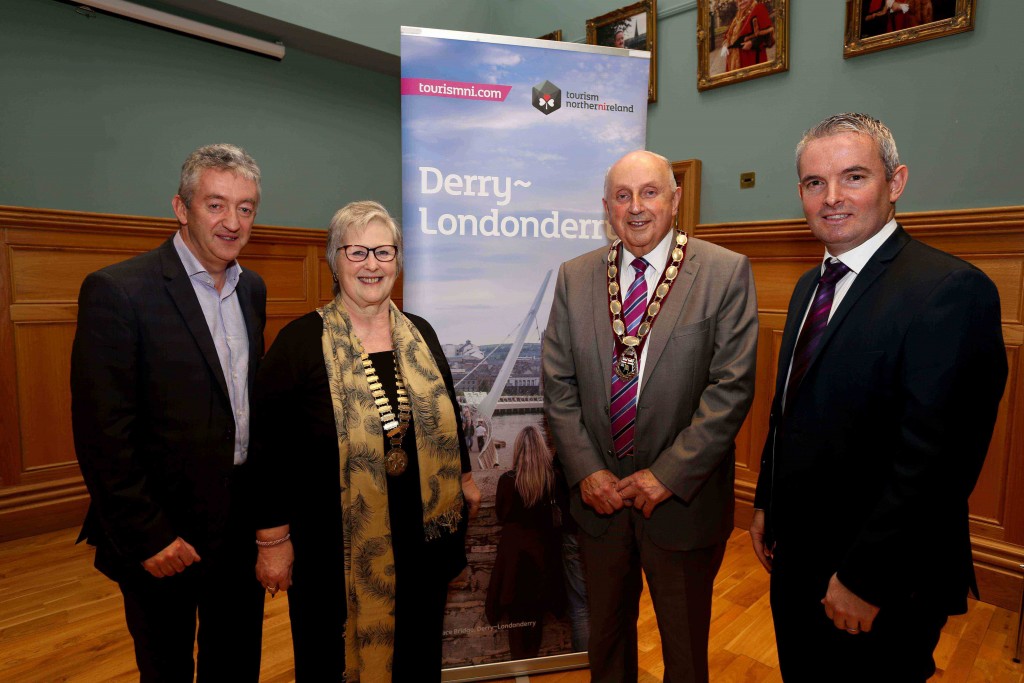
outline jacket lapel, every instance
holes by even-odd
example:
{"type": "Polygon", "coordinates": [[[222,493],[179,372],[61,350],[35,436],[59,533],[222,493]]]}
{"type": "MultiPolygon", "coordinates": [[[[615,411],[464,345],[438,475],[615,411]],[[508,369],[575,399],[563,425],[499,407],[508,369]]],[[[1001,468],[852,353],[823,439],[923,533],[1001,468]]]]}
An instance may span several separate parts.
{"type": "Polygon", "coordinates": [[[606,258],[603,254],[599,259],[592,274],[591,281],[592,290],[590,297],[592,304],[591,313],[593,317],[595,337],[595,350],[598,360],[598,365],[606,369],[603,379],[606,401],[610,403],[611,389],[612,358],[614,351],[614,338],[611,328],[609,306],[609,295],[607,289],[607,263],[606,258]]]}
{"type": "Polygon", "coordinates": [[[684,307],[702,264],[695,260],[696,255],[692,249],[687,252],[686,262],[681,266],[679,274],[669,294],[662,302],[662,308],[649,335],[647,346],[647,353],[640,390],[641,396],[650,384],[649,380],[682,314],[684,307]]]}
{"type": "MultiPolygon", "coordinates": [[[[214,342],[201,307],[196,296],[193,286],[175,249],[172,238],[164,243],[161,248],[162,269],[166,288],[204,357],[225,397],[229,396],[228,390],[214,342]]],[[[250,318],[246,317],[247,325],[250,318]]]]}
{"type": "Polygon", "coordinates": [[[249,355],[248,373],[249,377],[249,386],[252,387],[258,362],[261,355],[262,340],[258,338],[258,319],[253,304],[251,281],[244,269],[241,274],[235,291],[243,316],[247,331],[249,355]]]}
{"type": "Polygon", "coordinates": [[[892,261],[909,241],[909,237],[900,225],[897,230],[882,244],[857,276],[829,321],[817,350],[808,365],[807,374],[812,370],[817,360],[836,334],[851,310],[856,304],[858,300],[886,270],[892,261]]]}
{"type": "Polygon", "coordinates": [[[776,380],[775,396],[780,400],[784,392],[787,380],[796,342],[802,325],[804,314],[816,289],[817,282],[820,277],[821,268],[820,261],[817,266],[802,277],[798,283],[787,316],[780,351],[779,371],[776,380]]]}

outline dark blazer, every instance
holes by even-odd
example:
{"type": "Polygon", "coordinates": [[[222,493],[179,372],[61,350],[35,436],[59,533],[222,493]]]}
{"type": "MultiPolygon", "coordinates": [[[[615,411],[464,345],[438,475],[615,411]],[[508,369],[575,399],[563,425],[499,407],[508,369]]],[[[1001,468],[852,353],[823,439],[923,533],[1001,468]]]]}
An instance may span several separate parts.
{"type": "Polygon", "coordinates": [[[570,504],[574,518],[591,536],[601,535],[610,524],[610,516],[601,516],[582,502],[577,484],[591,473],[607,468],[620,478],[646,467],[675,495],[656,507],[644,530],[662,549],[691,550],[725,542],[733,528],[734,439],[747,414],[753,395],[758,327],[756,297],[750,265],[746,257],[698,239],[690,239],[679,275],[650,334],[637,407],[635,457],[618,460],[612,452],[610,405],[613,341],[608,312],[606,247],[565,262],[560,269],[544,340],[543,361],[545,414],[569,485],[574,488],[570,504]]]}
{"type": "Polygon", "coordinates": [[[781,399],[797,335],[820,274],[819,265],[802,275],[791,298],[780,354],[776,387],[754,506],[766,510],[768,533],[778,542],[777,551],[796,553],[820,580],[837,571],[840,580],[859,597],[879,607],[919,594],[952,614],[964,610],[967,588],[975,586],[968,523],[968,498],[980,473],[1008,372],[996,287],[983,272],[966,262],[913,240],[900,226],[864,266],[830,320],[815,358],[782,412],[781,399]]]}
{"type": "MultiPolygon", "coordinates": [[[[179,536],[194,546],[201,557],[220,548],[231,502],[229,492],[233,468],[235,425],[227,388],[214,343],[191,282],[170,239],[156,249],[88,275],[80,291],[77,329],[71,359],[72,418],[76,453],[92,500],[81,535],[97,548],[96,567],[112,578],[157,553],[179,536]]],[[[243,269],[236,289],[249,337],[249,384],[251,388],[263,347],[266,289],[260,275],[243,269]]]]}

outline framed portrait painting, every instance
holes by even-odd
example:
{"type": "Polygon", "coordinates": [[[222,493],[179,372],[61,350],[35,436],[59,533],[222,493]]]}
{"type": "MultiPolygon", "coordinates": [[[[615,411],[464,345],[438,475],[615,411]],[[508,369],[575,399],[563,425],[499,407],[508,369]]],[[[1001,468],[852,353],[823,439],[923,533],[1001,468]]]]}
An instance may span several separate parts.
{"type": "Polygon", "coordinates": [[[976,0],[847,0],[844,51],[845,58],[973,30],[975,21],[976,0]]]}
{"type": "Polygon", "coordinates": [[[656,0],[642,0],[633,4],[605,14],[587,21],[587,44],[648,51],[651,53],[648,97],[648,102],[655,102],[657,95],[656,24],[657,18],[656,0]]]}
{"type": "Polygon", "coordinates": [[[698,90],[706,90],[788,70],[788,26],[789,0],[697,0],[698,14],[697,40],[698,46],[698,90]]]}

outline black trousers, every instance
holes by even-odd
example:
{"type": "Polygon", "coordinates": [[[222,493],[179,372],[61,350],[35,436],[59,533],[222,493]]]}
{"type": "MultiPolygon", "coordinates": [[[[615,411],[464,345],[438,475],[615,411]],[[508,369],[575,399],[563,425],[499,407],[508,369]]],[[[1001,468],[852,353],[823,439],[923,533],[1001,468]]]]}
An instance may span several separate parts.
{"type": "Polygon", "coordinates": [[[876,618],[871,631],[853,634],[837,628],[827,616],[820,602],[825,595],[832,571],[812,566],[814,559],[796,557],[777,547],[771,577],[771,603],[782,676],[786,683],[819,683],[823,681],[838,683],[869,681],[898,681],[902,683],[923,683],[935,672],[934,651],[948,615],[922,598],[909,598],[902,603],[883,607],[876,618]]]}
{"type": "MultiPolygon", "coordinates": [[[[345,633],[346,607],[343,566],[339,547],[335,558],[321,553],[316,557],[324,562],[312,561],[313,557],[297,556],[293,573],[293,586],[288,590],[289,609],[294,653],[295,677],[298,683],[340,682],[345,669],[345,633]]],[[[428,561],[424,567],[400,566],[396,557],[395,637],[392,682],[397,683],[428,683],[441,680],[442,633],[448,585],[444,577],[433,571],[428,561]]]]}
{"type": "Polygon", "coordinates": [[[141,683],[176,683],[193,681],[194,672],[199,683],[227,681],[256,683],[259,679],[264,601],[264,590],[255,577],[255,546],[250,534],[217,553],[200,553],[203,559],[173,577],[155,578],[140,569],[118,582],[124,598],[127,625],[134,641],[141,683]],[[198,663],[193,660],[194,646],[198,638],[198,663]]]}

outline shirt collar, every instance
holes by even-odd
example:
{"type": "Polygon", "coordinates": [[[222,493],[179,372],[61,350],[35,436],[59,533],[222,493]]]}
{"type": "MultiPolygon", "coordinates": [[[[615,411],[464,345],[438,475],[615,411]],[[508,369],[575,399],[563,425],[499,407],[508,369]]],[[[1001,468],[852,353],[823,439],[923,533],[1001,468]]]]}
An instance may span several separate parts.
{"type": "MultiPolygon", "coordinates": [[[[187,275],[191,278],[198,276],[200,281],[212,287],[213,280],[206,268],[201,264],[185,243],[180,230],[174,234],[173,243],[187,275]]],[[[222,290],[222,295],[228,294],[237,285],[242,269],[237,260],[225,270],[225,286],[222,290]]]]}
{"type": "MultiPolygon", "coordinates": [[[[653,274],[659,279],[667,265],[668,255],[674,242],[676,229],[672,228],[668,232],[662,239],[655,248],[642,257],[649,263],[648,270],[653,270],[653,274]]],[[[623,245],[622,258],[620,268],[623,269],[632,263],[636,256],[623,245]]]]}
{"type": "Polygon", "coordinates": [[[822,266],[832,258],[836,258],[846,265],[854,273],[859,274],[866,264],[882,244],[895,232],[897,225],[894,217],[881,228],[877,233],[860,245],[844,253],[839,257],[834,257],[826,250],[822,266]]]}

